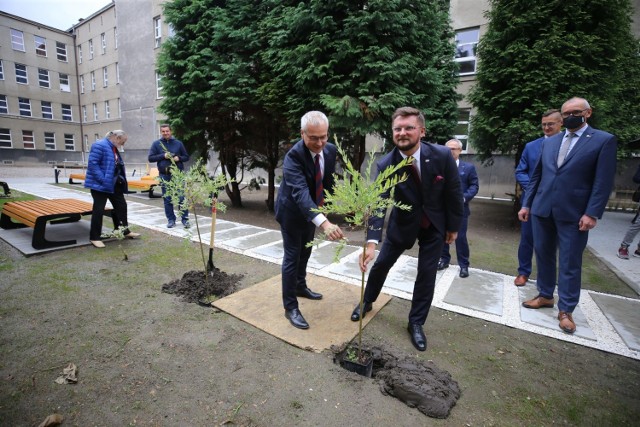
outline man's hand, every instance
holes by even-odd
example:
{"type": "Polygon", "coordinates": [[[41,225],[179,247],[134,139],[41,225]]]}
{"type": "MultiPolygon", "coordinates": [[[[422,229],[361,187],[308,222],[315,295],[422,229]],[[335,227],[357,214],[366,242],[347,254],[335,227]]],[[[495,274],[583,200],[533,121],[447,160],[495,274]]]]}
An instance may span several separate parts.
{"type": "Polygon", "coordinates": [[[376,244],[372,242],[368,242],[366,246],[365,253],[363,254],[361,253],[359,257],[359,265],[362,272],[366,272],[369,262],[373,260],[375,256],[375,252],[376,244]]]}
{"type": "Polygon", "coordinates": [[[330,221],[326,220],[320,225],[320,227],[327,238],[327,239],[332,241],[337,240],[344,238],[344,234],[342,230],[338,226],[333,224],[330,221]]]}
{"type": "Polygon", "coordinates": [[[579,222],[579,230],[582,231],[588,231],[596,226],[597,222],[597,219],[589,216],[585,214],[581,218],[579,222]]]}
{"type": "Polygon", "coordinates": [[[179,155],[178,157],[177,155],[173,157],[173,160],[177,162],[180,160],[179,155]]]}
{"type": "Polygon", "coordinates": [[[166,151],[164,155],[165,159],[170,159],[171,157],[171,153],[167,152],[166,151]]]}
{"type": "Polygon", "coordinates": [[[518,211],[518,216],[519,220],[523,222],[527,222],[529,219],[529,209],[527,208],[521,208],[519,212],[518,211]]]}
{"type": "Polygon", "coordinates": [[[458,233],[459,232],[451,232],[447,231],[445,235],[445,243],[450,245],[454,243],[457,237],[458,233]]]}

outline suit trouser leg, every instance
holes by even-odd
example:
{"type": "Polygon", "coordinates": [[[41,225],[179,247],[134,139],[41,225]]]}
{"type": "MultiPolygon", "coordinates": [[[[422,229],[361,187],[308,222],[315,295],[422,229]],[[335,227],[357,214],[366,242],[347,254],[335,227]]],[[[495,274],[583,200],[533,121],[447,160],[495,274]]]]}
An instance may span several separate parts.
{"type": "Polygon", "coordinates": [[[90,227],[90,240],[94,241],[99,240],[102,233],[103,216],[107,200],[108,200],[109,194],[107,193],[91,189],[91,193],[93,200],[92,214],[91,218],[90,227]]]}
{"type": "Polygon", "coordinates": [[[416,280],[414,286],[411,309],[409,315],[409,322],[424,325],[430,309],[434,294],[438,260],[444,243],[444,237],[432,226],[425,230],[421,230],[418,237],[419,250],[418,261],[418,268],[416,280]]]}
{"type": "Polygon", "coordinates": [[[281,232],[283,237],[284,253],[282,268],[282,287],[283,305],[286,310],[291,310],[298,307],[298,303],[296,295],[297,286],[306,287],[306,269],[312,248],[305,248],[306,244],[313,239],[315,227],[312,223],[303,222],[293,224],[281,225],[281,232]]]}
{"type": "Polygon", "coordinates": [[[404,252],[404,248],[393,244],[390,240],[385,240],[379,253],[369,274],[365,290],[364,301],[366,303],[372,303],[376,301],[380,293],[389,272],[399,257],[404,252]]]}
{"type": "MultiPolygon", "coordinates": [[[[623,239],[622,244],[627,246],[631,246],[635,237],[640,231],[640,213],[637,213],[633,219],[631,224],[627,230],[623,239]]],[[[638,242],[638,246],[640,249],[640,242],[638,242]]]]}
{"type": "Polygon", "coordinates": [[[577,222],[563,222],[557,221],[559,247],[558,286],[558,293],[559,297],[558,306],[559,310],[572,313],[579,302],[581,286],[581,280],[582,258],[588,239],[588,231],[579,231],[577,222]]]}
{"type": "Polygon", "coordinates": [[[538,270],[537,279],[537,287],[540,295],[546,298],[553,298],[554,292],[556,285],[556,260],[558,245],[558,241],[556,225],[552,216],[548,217],[542,217],[531,214],[530,219],[532,222],[532,230],[535,236],[534,243],[535,253],[538,270]]]}
{"type": "Polygon", "coordinates": [[[534,247],[533,246],[533,240],[532,221],[520,222],[521,230],[521,236],[518,251],[518,263],[519,261],[518,273],[526,276],[530,276],[532,271],[532,260],[534,247]]]}
{"type": "Polygon", "coordinates": [[[446,243],[445,243],[442,248],[439,258],[441,260],[446,264],[449,264],[451,259],[450,249],[450,245],[446,243]]]}
{"type": "Polygon", "coordinates": [[[456,252],[458,264],[461,267],[469,267],[470,263],[469,259],[470,257],[470,251],[468,243],[467,235],[468,223],[468,215],[464,215],[455,243],[456,247],[456,252]]]}

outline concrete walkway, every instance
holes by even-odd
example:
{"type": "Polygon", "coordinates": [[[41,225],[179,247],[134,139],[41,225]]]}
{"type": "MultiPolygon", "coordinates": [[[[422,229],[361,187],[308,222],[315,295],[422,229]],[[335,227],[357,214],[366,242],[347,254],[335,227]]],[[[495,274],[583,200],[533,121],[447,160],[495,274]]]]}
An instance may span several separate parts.
{"type": "MultiPolygon", "coordinates": [[[[521,302],[537,294],[534,282],[520,288],[514,286],[512,276],[471,268],[469,279],[458,278],[458,267],[452,266],[438,273],[433,305],[439,308],[601,350],[640,360],[640,300],[583,290],[579,305],[573,313],[578,330],[572,335],[565,334],[558,328],[557,309],[528,310],[522,307],[521,302]]],[[[217,219],[215,241],[217,248],[279,264],[283,261],[283,246],[279,231],[217,219]]],[[[608,212],[590,234],[589,248],[635,290],[640,293],[640,258],[617,259],[616,251],[632,217],[628,214],[608,212]]],[[[314,250],[307,269],[311,273],[359,286],[361,277],[357,261],[360,248],[353,246],[345,248],[338,263],[332,263],[335,244],[326,242],[314,250]]],[[[53,186],[53,170],[50,178],[7,177],[6,168],[0,171],[0,176],[14,189],[43,198],[72,198],[91,201],[91,195],[83,191],[53,186]]],[[[172,229],[167,229],[163,208],[135,201],[139,196],[128,197],[129,211],[129,223],[179,237],[189,237],[196,241],[198,236],[192,236],[179,225],[172,229]]],[[[416,272],[417,258],[403,255],[390,272],[383,292],[410,301],[416,272]]],[[[211,217],[199,215],[197,219],[202,230],[210,230],[211,217]]],[[[209,242],[210,234],[201,235],[204,242],[209,242]]]]}

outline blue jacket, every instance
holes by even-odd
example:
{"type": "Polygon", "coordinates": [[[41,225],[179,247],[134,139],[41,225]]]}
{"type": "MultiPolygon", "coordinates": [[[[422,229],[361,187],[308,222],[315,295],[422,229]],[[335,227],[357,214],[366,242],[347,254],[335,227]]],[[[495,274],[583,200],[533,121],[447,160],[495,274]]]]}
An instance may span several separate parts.
{"type": "MultiPolygon", "coordinates": [[[[103,138],[92,145],[89,156],[86,175],[84,183],[84,187],[95,190],[108,193],[113,193],[117,179],[115,157],[114,151],[115,147],[107,138],[103,138]]],[[[126,172],[124,168],[124,161],[122,157],[122,153],[118,151],[118,155],[123,163],[122,165],[125,184],[124,192],[128,191],[126,179],[126,172]]]]}
{"type": "Polygon", "coordinates": [[[479,179],[474,165],[470,163],[459,160],[459,164],[458,169],[464,201],[464,215],[467,216],[470,214],[469,203],[477,194],[479,190],[479,179]]]}
{"type": "Polygon", "coordinates": [[[161,175],[169,175],[169,169],[172,163],[171,160],[165,158],[165,154],[168,150],[173,156],[178,156],[180,160],[175,163],[179,170],[184,170],[184,165],[183,163],[188,161],[190,157],[181,141],[171,137],[168,141],[164,139],[159,139],[153,142],[148,155],[148,161],[157,163],[158,170],[161,175]]]}
{"type": "Polygon", "coordinates": [[[522,199],[524,197],[524,192],[528,185],[537,162],[539,160],[543,142],[546,138],[541,137],[526,144],[519,163],[516,168],[515,175],[516,180],[520,185],[523,191],[522,199]]]}

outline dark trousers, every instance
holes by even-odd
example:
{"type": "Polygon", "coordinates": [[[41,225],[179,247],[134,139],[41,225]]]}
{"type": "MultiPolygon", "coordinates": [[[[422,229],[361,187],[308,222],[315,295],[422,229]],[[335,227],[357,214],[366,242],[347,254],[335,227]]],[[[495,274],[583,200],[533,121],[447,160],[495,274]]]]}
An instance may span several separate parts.
{"type": "MultiPolygon", "coordinates": [[[[468,268],[470,264],[470,251],[467,237],[468,221],[469,216],[464,214],[455,242],[457,260],[459,266],[468,268]]],[[[442,260],[447,264],[451,261],[450,249],[450,245],[445,243],[440,258],[442,260]]]]}
{"type": "MultiPolygon", "coordinates": [[[[425,324],[433,298],[438,261],[444,242],[444,237],[432,226],[427,229],[423,229],[419,232],[418,239],[419,250],[417,274],[414,286],[411,308],[409,314],[409,323],[425,324]]],[[[396,245],[389,240],[385,240],[378,256],[369,274],[364,297],[365,303],[375,302],[381,291],[389,271],[404,251],[404,247],[396,245]]]]}
{"type": "MultiPolygon", "coordinates": [[[[165,196],[166,191],[164,183],[161,180],[161,186],[164,204],[165,215],[167,220],[176,222],[176,216],[174,212],[174,206],[170,197],[165,196]]],[[[189,214],[188,210],[185,210],[182,214],[181,218],[183,222],[184,221],[188,220],[189,214]]],[[[171,180],[171,175],[159,174],[160,178],[164,181],[167,181],[171,180]]],[[[179,197],[179,204],[182,205],[185,197],[179,197]]]]}
{"type": "MultiPolygon", "coordinates": [[[[124,227],[128,227],[127,216],[127,204],[124,195],[124,184],[115,184],[114,193],[107,193],[91,189],[91,193],[93,200],[93,207],[90,230],[90,240],[99,240],[102,233],[102,226],[104,213],[107,200],[109,200],[113,206],[112,215],[113,224],[115,229],[122,225],[124,227]]],[[[129,234],[129,229],[124,234],[129,234]]]]}
{"type": "Polygon", "coordinates": [[[537,285],[540,295],[546,298],[553,298],[554,291],[557,283],[559,299],[558,306],[559,311],[573,312],[579,301],[581,286],[581,274],[583,253],[588,240],[588,232],[579,230],[577,221],[570,222],[555,220],[553,216],[543,217],[532,215],[535,252],[538,272],[537,277],[537,285]]]}
{"type": "Polygon", "coordinates": [[[518,274],[530,276],[532,271],[532,261],[534,250],[534,242],[532,226],[532,220],[520,223],[521,231],[521,236],[518,251],[518,259],[519,265],[518,270],[518,274]]]}
{"type": "Polygon", "coordinates": [[[284,251],[284,256],[282,266],[282,291],[283,303],[285,310],[291,310],[298,307],[298,303],[296,295],[296,290],[306,288],[306,270],[308,261],[312,251],[311,247],[306,247],[307,243],[313,240],[316,226],[313,223],[304,221],[291,221],[283,225],[281,223],[281,231],[283,239],[284,251]]]}

